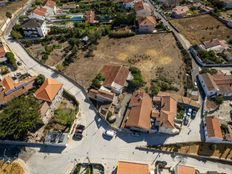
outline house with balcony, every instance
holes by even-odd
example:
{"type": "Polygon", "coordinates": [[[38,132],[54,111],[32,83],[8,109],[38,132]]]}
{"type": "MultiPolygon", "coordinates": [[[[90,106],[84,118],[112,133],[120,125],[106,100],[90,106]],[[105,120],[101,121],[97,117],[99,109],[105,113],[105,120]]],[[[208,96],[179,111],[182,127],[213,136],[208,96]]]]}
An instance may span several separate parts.
{"type": "Polygon", "coordinates": [[[47,35],[48,31],[48,29],[45,21],[38,19],[29,19],[29,20],[22,24],[23,35],[26,37],[34,38],[39,37],[43,37],[47,35]]]}

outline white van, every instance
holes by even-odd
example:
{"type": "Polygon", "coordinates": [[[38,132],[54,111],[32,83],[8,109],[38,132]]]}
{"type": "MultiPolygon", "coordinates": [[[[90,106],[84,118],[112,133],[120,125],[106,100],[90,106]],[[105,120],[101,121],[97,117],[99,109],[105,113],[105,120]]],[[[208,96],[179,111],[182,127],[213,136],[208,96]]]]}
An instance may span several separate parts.
{"type": "Polygon", "coordinates": [[[113,138],[115,136],[115,132],[112,130],[106,130],[104,134],[108,136],[113,138]]]}

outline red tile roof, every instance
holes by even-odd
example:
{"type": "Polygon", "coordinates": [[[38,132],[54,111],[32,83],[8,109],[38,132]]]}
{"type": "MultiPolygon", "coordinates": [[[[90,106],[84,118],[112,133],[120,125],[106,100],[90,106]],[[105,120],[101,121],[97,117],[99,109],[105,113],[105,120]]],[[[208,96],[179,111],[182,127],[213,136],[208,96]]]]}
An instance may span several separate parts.
{"type": "Polygon", "coordinates": [[[221,129],[220,125],[221,127],[221,124],[218,118],[217,118],[213,116],[210,116],[205,118],[207,131],[208,137],[210,137],[223,138],[221,129]]]}
{"type": "Polygon", "coordinates": [[[178,165],[177,170],[177,174],[195,174],[196,172],[195,168],[193,167],[182,165],[178,165]]]}
{"type": "Polygon", "coordinates": [[[119,161],[118,164],[117,170],[117,174],[149,174],[149,168],[148,164],[135,163],[129,162],[119,161]]]}
{"type": "Polygon", "coordinates": [[[153,26],[157,24],[155,23],[157,23],[155,18],[152,16],[148,16],[144,18],[143,17],[140,21],[139,19],[139,26],[142,26],[153,25],[153,26]]]}
{"type": "Polygon", "coordinates": [[[124,127],[132,127],[143,129],[147,131],[151,128],[151,123],[150,121],[152,109],[152,101],[149,95],[143,92],[137,91],[135,92],[134,92],[129,104],[129,105],[125,118],[125,122],[124,127]]]}
{"type": "Polygon", "coordinates": [[[62,87],[63,85],[52,79],[49,79],[45,80],[43,84],[41,86],[35,93],[36,94],[34,94],[37,99],[46,101],[50,102],[54,101],[53,100],[56,96],[62,87]]]}
{"type": "Polygon", "coordinates": [[[0,58],[1,58],[5,57],[5,53],[6,55],[4,48],[2,47],[0,47],[0,58]]]}
{"type": "Polygon", "coordinates": [[[45,16],[45,15],[47,11],[47,9],[46,8],[38,7],[37,8],[33,10],[33,13],[39,16],[45,16]]]}
{"type": "Polygon", "coordinates": [[[122,86],[124,86],[125,83],[129,74],[129,69],[127,67],[120,65],[105,65],[102,69],[100,73],[102,74],[105,79],[103,83],[103,86],[111,86],[113,82],[122,86]]]}

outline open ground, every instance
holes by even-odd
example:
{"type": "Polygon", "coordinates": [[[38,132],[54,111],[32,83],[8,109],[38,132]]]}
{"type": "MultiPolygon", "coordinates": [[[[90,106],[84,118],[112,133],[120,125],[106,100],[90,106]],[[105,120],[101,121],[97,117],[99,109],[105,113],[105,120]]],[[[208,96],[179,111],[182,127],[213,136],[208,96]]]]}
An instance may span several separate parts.
{"type": "Polygon", "coordinates": [[[25,5],[25,3],[29,0],[16,0],[16,2],[13,2],[11,3],[6,6],[0,7],[0,28],[1,28],[7,18],[6,16],[6,12],[8,12],[12,13],[12,14],[25,5]]]}
{"type": "Polygon", "coordinates": [[[202,42],[203,41],[205,41],[217,38],[220,39],[225,39],[225,40],[229,39],[232,34],[232,30],[227,27],[221,22],[215,18],[209,15],[201,15],[199,16],[186,18],[169,20],[173,26],[174,25],[177,30],[182,34],[193,44],[198,44],[202,42]]]}
{"type": "Polygon", "coordinates": [[[113,63],[117,63],[131,66],[135,66],[139,68],[142,72],[143,77],[147,83],[147,86],[149,86],[151,80],[157,77],[157,69],[164,76],[169,78],[178,85],[181,94],[183,91],[185,76],[185,66],[182,55],[176,43],[176,41],[172,34],[173,33],[163,33],[161,34],[138,35],[131,37],[120,39],[112,39],[107,37],[103,37],[99,42],[94,52],[94,56],[90,58],[86,58],[82,55],[72,64],[64,71],[68,76],[73,78],[85,87],[88,87],[92,80],[100,70],[104,64],[113,63]]]}

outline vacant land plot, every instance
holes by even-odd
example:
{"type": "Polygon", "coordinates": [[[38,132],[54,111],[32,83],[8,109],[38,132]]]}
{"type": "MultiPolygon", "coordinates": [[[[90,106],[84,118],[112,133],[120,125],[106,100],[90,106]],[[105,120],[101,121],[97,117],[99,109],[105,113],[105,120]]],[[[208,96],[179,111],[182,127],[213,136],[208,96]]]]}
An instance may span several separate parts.
{"type": "Polygon", "coordinates": [[[138,67],[142,72],[144,78],[147,83],[148,87],[150,83],[150,80],[156,78],[157,70],[163,75],[171,80],[177,84],[182,93],[184,78],[185,80],[185,65],[183,61],[182,55],[178,47],[177,47],[175,39],[171,33],[161,33],[163,34],[138,35],[131,37],[120,39],[112,39],[107,37],[103,37],[99,42],[95,51],[94,52],[94,56],[90,58],[84,58],[84,56],[80,56],[76,61],[67,68],[66,67],[65,73],[77,81],[84,86],[88,87],[91,81],[105,64],[111,63],[115,63],[138,67]]]}
{"type": "Polygon", "coordinates": [[[7,163],[4,161],[0,161],[0,174],[23,174],[25,173],[23,169],[20,165],[21,164],[19,164],[15,162],[7,163]]]}
{"type": "Polygon", "coordinates": [[[16,2],[13,2],[11,3],[6,6],[0,7],[0,28],[1,28],[7,18],[6,16],[6,12],[8,12],[12,13],[12,14],[25,5],[25,3],[29,0],[16,0],[16,2]]]}
{"type": "Polygon", "coordinates": [[[176,19],[170,21],[177,29],[181,33],[193,44],[198,44],[202,42],[203,41],[210,40],[215,38],[222,39],[228,39],[232,34],[232,30],[225,26],[225,25],[215,18],[209,15],[202,15],[200,16],[188,18],[176,19]]]}
{"type": "Polygon", "coordinates": [[[226,19],[228,19],[232,20],[232,10],[226,10],[228,11],[224,11],[220,13],[220,16],[226,19]]]}

